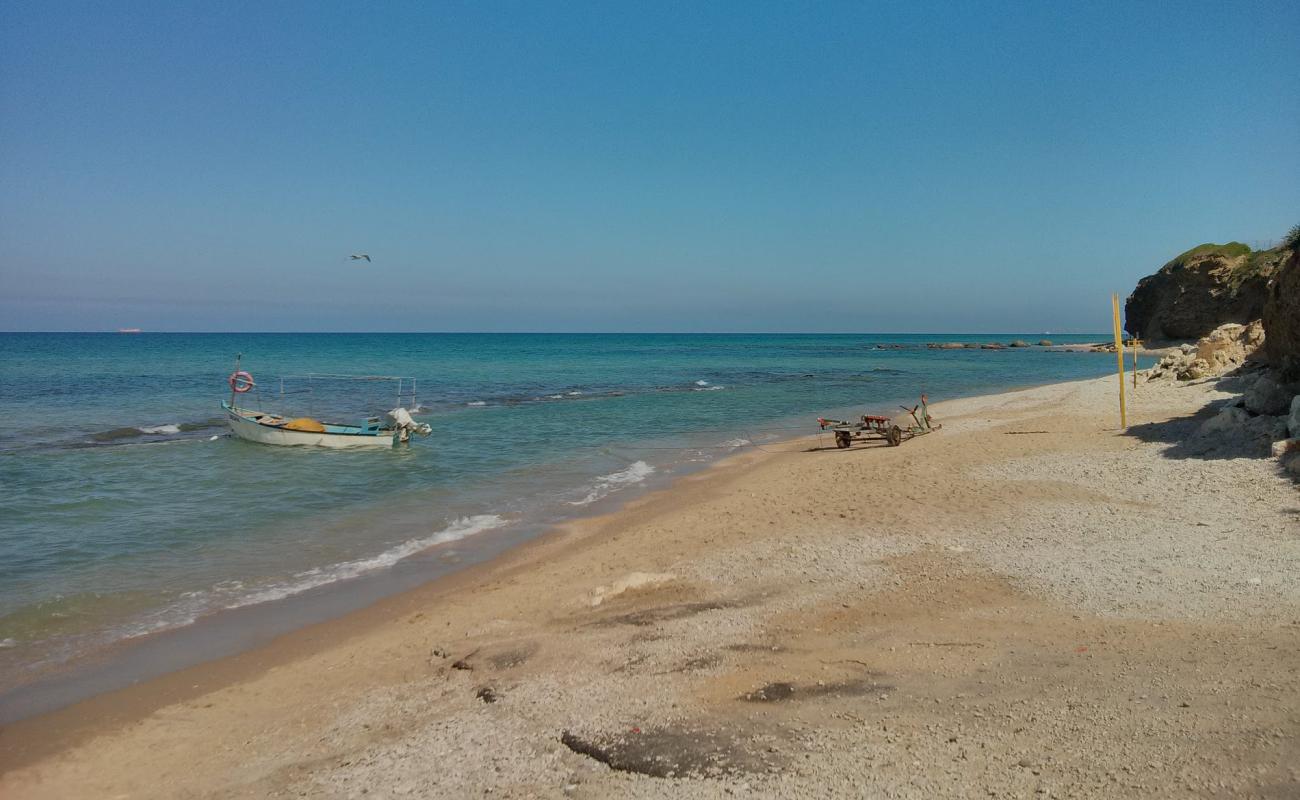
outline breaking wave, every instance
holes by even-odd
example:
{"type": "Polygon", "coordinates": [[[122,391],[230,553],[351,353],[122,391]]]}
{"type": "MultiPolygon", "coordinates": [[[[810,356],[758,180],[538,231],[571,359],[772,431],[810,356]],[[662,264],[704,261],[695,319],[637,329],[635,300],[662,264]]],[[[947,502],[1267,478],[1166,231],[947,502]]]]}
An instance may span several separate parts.
{"type": "Polygon", "coordinates": [[[180,432],[180,424],[168,424],[148,427],[142,427],[138,429],[141,433],[148,434],[174,434],[180,432]]]}
{"type": "Polygon", "coordinates": [[[125,440],[148,436],[169,436],[184,433],[193,433],[221,426],[225,422],[224,418],[217,417],[197,421],[151,425],[118,427],[90,434],[90,441],[99,444],[121,443],[125,440]]]}
{"type": "Polygon", "coordinates": [[[603,498],[614,492],[626,487],[643,481],[656,471],[654,466],[639,460],[622,470],[606,475],[598,477],[594,482],[586,497],[581,500],[569,502],[574,506],[585,506],[603,498]]]}
{"type": "Polygon", "coordinates": [[[507,519],[495,514],[482,514],[459,518],[445,529],[429,536],[410,539],[373,557],[349,561],[297,573],[288,581],[266,587],[241,597],[224,607],[230,609],[281,599],[327,584],[358,577],[364,574],[392,566],[401,560],[437,545],[459,540],[507,524],[507,519]]]}

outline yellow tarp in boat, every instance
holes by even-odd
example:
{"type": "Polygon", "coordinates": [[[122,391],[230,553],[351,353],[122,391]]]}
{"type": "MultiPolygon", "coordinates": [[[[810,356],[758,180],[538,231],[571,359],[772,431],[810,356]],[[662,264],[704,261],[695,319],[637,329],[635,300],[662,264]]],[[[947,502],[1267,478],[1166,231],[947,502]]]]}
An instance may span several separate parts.
{"type": "Polygon", "coordinates": [[[316,420],[311,418],[298,418],[285,423],[282,427],[282,429],[307,432],[325,432],[325,428],[323,424],[316,420]]]}

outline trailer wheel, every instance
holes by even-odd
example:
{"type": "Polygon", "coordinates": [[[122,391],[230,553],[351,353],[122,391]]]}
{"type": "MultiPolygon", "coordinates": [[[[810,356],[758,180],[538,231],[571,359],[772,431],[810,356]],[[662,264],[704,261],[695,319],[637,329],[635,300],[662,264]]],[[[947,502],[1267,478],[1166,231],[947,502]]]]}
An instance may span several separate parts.
{"type": "Polygon", "coordinates": [[[888,431],[886,437],[888,445],[892,447],[900,445],[902,440],[902,431],[900,427],[894,424],[888,431]]]}
{"type": "Polygon", "coordinates": [[[837,448],[844,449],[850,447],[851,443],[851,433],[844,431],[836,431],[835,436],[835,441],[837,448]]]}

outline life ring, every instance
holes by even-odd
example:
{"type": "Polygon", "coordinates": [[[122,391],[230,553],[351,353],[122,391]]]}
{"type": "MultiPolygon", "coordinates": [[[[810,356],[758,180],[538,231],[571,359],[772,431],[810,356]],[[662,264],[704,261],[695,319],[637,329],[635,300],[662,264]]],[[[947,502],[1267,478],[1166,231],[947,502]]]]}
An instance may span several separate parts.
{"type": "Polygon", "coordinates": [[[255,385],[252,375],[245,371],[236,371],[230,375],[228,382],[233,392],[238,393],[245,393],[251,390],[255,385]]]}

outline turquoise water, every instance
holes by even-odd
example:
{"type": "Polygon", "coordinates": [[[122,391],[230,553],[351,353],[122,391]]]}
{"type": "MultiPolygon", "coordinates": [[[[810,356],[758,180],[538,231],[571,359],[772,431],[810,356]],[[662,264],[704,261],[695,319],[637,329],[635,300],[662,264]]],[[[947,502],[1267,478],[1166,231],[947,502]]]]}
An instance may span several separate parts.
{"type": "MultiPolygon", "coordinates": [[[[117,640],[183,625],[224,609],[271,601],[339,581],[378,574],[410,554],[494,531],[542,525],[616,502],[641,488],[742,448],[814,430],[819,413],[889,411],[927,391],[933,401],[1020,386],[1101,375],[1114,368],[1113,356],[1034,349],[926,350],[926,341],[1006,341],[1016,336],[782,335],[278,334],[0,334],[0,627],[0,688],[20,684],[44,668],[69,662],[117,640]],[[313,372],[414,376],[419,419],[433,425],[433,436],[391,451],[344,452],[259,446],[228,437],[219,410],[237,352],[260,385],[244,404],[345,422],[388,410],[397,400],[393,383],[286,379],[282,398],[279,377],[313,372]]],[[[1105,338],[1098,335],[1053,337],[1058,344],[1105,338]]]]}

